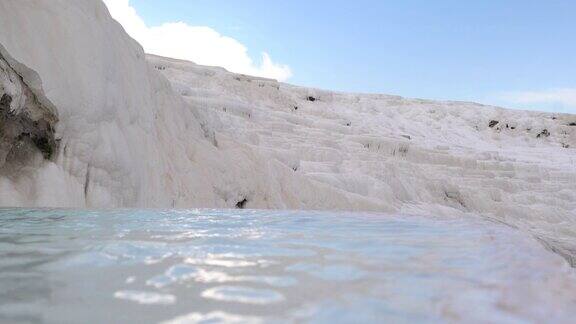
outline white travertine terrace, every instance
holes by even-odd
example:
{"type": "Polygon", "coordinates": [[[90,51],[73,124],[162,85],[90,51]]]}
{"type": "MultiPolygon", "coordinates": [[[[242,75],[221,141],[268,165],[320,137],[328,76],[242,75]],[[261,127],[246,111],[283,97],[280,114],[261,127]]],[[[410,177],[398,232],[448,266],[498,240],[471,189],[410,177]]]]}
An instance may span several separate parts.
{"type": "Polygon", "coordinates": [[[44,115],[30,120],[50,120],[55,130],[49,156],[41,148],[34,154],[18,155],[19,144],[12,141],[0,148],[4,156],[25,156],[15,163],[3,163],[0,172],[0,205],[35,207],[192,207],[357,210],[432,215],[482,215],[527,231],[573,263],[576,247],[576,116],[572,115],[509,110],[470,103],[421,100],[385,95],[347,94],[297,87],[265,79],[233,74],[219,68],[201,66],[188,62],[146,55],[140,46],[113,20],[100,0],[1,0],[0,5],[0,53],[5,69],[0,70],[0,97],[14,90],[9,81],[16,75],[22,92],[32,94],[44,115]]]}

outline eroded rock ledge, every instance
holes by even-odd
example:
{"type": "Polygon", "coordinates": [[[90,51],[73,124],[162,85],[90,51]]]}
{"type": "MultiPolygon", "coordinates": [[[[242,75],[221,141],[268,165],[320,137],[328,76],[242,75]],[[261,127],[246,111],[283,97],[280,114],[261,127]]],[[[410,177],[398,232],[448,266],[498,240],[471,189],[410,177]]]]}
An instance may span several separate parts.
{"type": "Polygon", "coordinates": [[[28,160],[40,153],[44,159],[49,160],[54,156],[58,146],[58,141],[55,136],[55,128],[58,118],[51,110],[40,103],[37,97],[1,54],[0,57],[0,171],[10,165],[17,166],[25,165],[28,160]]]}

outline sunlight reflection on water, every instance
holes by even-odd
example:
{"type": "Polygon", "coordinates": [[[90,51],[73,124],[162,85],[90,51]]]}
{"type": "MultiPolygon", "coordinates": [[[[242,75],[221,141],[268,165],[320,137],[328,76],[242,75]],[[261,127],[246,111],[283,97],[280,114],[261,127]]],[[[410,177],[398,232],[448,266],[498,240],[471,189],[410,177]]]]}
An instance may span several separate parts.
{"type": "Polygon", "coordinates": [[[0,215],[0,322],[49,322],[139,323],[254,322],[400,322],[489,321],[504,322],[533,321],[568,321],[576,304],[575,274],[560,257],[548,252],[533,239],[516,230],[480,219],[448,219],[366,214],[252,211],[194,210],[164,211],[142,210],[92,211],[2,209],[0,215]]]}

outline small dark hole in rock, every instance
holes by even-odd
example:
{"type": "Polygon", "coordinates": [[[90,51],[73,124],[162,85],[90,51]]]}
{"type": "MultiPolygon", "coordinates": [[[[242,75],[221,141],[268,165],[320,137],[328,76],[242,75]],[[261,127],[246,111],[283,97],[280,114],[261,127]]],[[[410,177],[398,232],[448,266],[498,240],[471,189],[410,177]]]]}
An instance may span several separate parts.
{"type": "Polygon", "coordinates": [[[496,126],[499,122],[500,121],[492,120],[489,122],[489,127],[492,128],[496,126]]]}
{"type": "Polygon", "coordinates": [[[567,125],[569,126],[576,126],[576,122],[572,122],[567,125]]]}
{"type": "Polygon", "coordinates": [[[10,95],[6,94],[4,94],[0,99],[0,110],[9,109],[10,105],[12,101],[12,97],[10,95]]]}
{"type": "Polygon", "coordinates": [[[537,135],[537,138],[545,137],[549,137],[551,135],[549,131],[547,129],[543,129],[545,130],[541,130],[543,131],[537,135]]]}
{"type": "Polygon", "coordinates": [[[247,199],[242,199],[244,200],[240,201],[236,204],[236,208],[239,209],[245,209],[246,205],[248,201],[247,199]]]}
{"type": "Polygon", "coordinates": [[[35,145],[42,153],[45,159],[50,159],[52,156],[54,149],[54,148],[52,144],[48,138],[44,137],[34,137],[32,140],[35,145]]]}
{"type": "Polygon", "coordinates": [[[307,100],[311,102],[315,102],[317,99],[316,98],[312,96],[308,96],[307,100]]]}

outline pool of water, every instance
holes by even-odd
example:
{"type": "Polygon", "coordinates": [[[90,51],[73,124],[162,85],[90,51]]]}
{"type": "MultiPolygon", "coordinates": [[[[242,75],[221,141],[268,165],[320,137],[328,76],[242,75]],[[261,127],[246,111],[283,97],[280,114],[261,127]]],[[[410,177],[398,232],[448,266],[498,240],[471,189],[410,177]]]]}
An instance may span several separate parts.
{"type": "Polygon", "coordinates": [[[252,211],[194,210],[165,211],[143,210],[93,211],[1,209],[0,214],[0,322],[87,323],[199,323],[238,322],[393,323],[480,322],[518,323],[531,322],[571,322],[576,309],[576,278],[574,272],[561,257],[547,251],[534,239],[517,230],[481,219],[458,219],[368,214],[252,211]]]}

